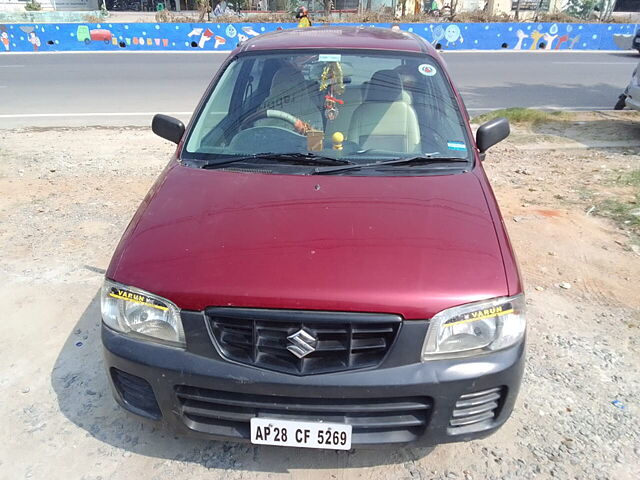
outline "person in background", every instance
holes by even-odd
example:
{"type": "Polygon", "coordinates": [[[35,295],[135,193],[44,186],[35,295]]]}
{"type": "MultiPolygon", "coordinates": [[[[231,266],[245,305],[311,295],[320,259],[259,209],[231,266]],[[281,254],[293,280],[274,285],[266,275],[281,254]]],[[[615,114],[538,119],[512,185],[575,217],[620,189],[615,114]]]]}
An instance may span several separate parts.
{"type": "Polygon", "coordinates": [[[439,5],[437,0],[424,0],[423,4],[423,8],[425,12],[425,13],[432,14],[435,12],[439,11],[439,5]]]}
{"type": "Polygon", "coordinates": [[[305,6],[301,6],[296,9],[296,13],[295,18],[300,20],[299,21],[298,26],[300,28],[309,27],[313,26],[308,16],[308,10],[305,6]]]}
{"type": "Polygon", "coordinates": [[[223,0],[218,3],[214,9],[213,14],[215,16],[223,15],[227,13],[227,1],[223,0]]]}

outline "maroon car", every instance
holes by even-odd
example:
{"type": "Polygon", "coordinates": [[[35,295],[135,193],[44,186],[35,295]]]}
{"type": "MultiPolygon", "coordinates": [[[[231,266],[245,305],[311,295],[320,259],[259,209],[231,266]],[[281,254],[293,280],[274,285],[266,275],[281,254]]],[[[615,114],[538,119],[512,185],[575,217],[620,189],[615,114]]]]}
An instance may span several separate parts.
{"type": "Polygon", "coordinates": [[[485,150],[509,135],[509,124],[501,118],[480,126],[474,142],[467,112],[436,51],[424,40],[410,33],[377,28],[325,27],[283,31],[257,36],[238,46],[219,69],[187,129],[177,120],[157,114],[152,124],[155,133],[178,144],[176,152],[135,214],[112,258],[102,293],[102,334],[106,364],[116,400],[126,409],[182,434],[276,445],[334,449],[413,442],[423,446],[481,438],[501,427],[512,411],[524,367],[525,327],[523,288],[503,221],[482,165],[485,150]]]}

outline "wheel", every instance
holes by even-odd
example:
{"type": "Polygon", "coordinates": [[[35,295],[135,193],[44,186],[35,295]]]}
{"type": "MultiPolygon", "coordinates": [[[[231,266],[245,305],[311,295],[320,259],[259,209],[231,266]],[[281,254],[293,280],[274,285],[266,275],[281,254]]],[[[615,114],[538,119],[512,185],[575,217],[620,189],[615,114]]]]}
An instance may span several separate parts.
{"type": "Polygon", "coordinates": [[[622,96],[621,94],[617,102],[614,107],[614,110],[622,110],[625,108],[626,104],[626,96],[623,94],[622,96]]]}
{"type": "Polygon", "coordinates": [[[104,43],[108,45],[112,42],[108,39],[105,39],[104,42],[104,43]]]}
{"type": "Polygon", "coordinates": [[[305,134],[310,128],[304,121],[286,112],[278,110],[269,109],[267,110],[262,110],[249,115],[240,122],[240,131],[255,123],[257,120],[265,118],[276,118],[284,121],[290,125],[294,131],[301,134],[305,134]]]}
{"type": "Polygon", "coordinates": [[[87,38],[85,38],[84,41],[84,43],[88,45],[89,44],[91,43],[91,39],[87,38]]]}

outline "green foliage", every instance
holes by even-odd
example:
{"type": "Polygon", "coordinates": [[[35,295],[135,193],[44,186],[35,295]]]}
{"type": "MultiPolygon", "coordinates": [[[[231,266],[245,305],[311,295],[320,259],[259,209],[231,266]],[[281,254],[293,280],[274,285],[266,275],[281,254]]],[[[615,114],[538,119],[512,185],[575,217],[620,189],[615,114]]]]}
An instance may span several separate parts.
{"type": "MultiPolygon", "coordinates": [[[[621,175],[616,179],[616,183],[626,186],[631,186],[640,187],[640,169],[636,169],[628,173],[621,175]]],[[[640,191],[638,193],[640,196],[640,191]]]]}
{"type": "Polygon", "coordinates": [[[640,169],[635,169],[631,171],[623,173],[613,180],[616,185],[620,187],[627,187],[623,191],[616,189],[611,192],[615,195],[611,198],[605,199],[597,204],[596,213],[601,216],[610,218],[617,222],[620,227],[631,232],[636,238],[636,242],[640,242],[640,169]]]}
{"type": "Polygon", "coordinates": [[[616,4],[616,0],[600,0],[599,9],[599,21],[606,22],[610,21],[616,4]]]}
{"type": "Polygon", "coordinates": [[[560,121],[568,119],[569,114],[557,111],[549,112],[533,109],[519,107],[512,108],[497,110],[472,118],[474,123],[483,123],[496,118],[502,117],[507,118],[512,124],[537,124],[552,121],[560,121]]]}
{"type": "Polygon", "coordinates": [[[250,0],[227,0],[227,2],[233,5],[235,11],[247,10],[251,9],[251,4],[250,0]]]}
{"type": "Polygon", "coordinates": [[[287,7],[287,11],[292,14],[295,14],[296,10],[300,5],[300,4],[299,0],[288,0],[287,7]]]}
{"type": "Polygon", "coordinates": [[[28,11],[38,11],[42,10],[42,7],[40,3],[39,3],[35,0],[29,0],[25,5],[25,10],[28,11]]]}
{"type": "Polygon", "coordinates": [[[640,216],[638,216],[638,212],[640,203],[640,194],[637,194],[634,200],[628,201],[622,201],[615,199],[608,199],[599,204],[599,208],[598,212],[600,216],[611,218],[622,226],[630,228],[633,231],[639,232],[640,224],[640,216]]]}
{"type": "Polygon", "coordinates": [[[627,181],[628,186],[629,185],[638,186],[640,187],[640,169],[636,170],[635,170],[629,174],[627,181]]]}
{"type": "Polygon", "coordinates": [[[594,10],[603,0],[569,0],[566,7],[564,11],[569,15],[582,19],[588,19],[591,15],[594,10]]]}

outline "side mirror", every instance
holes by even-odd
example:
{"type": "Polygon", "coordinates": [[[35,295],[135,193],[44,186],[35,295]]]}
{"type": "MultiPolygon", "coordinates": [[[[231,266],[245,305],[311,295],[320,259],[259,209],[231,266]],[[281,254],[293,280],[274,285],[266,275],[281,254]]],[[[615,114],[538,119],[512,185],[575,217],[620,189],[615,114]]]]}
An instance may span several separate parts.
{"type": "Polygon", "coordinates": [[[165,139],[177,144],[179,143],[185,131],[185,126],[180,120],[163,114],[157,114],[153,117],[152,124],[152,131],[157,135],[165,139]]]}
{"type": "Polygon", "coordinates": [[[484,154],[489,148],[507,138],[510,133],[510,126],[508,120],[505,118],[497,118],[485,123],[478,128],[476,135],[476,144],[481,154],[484,154]]]}

